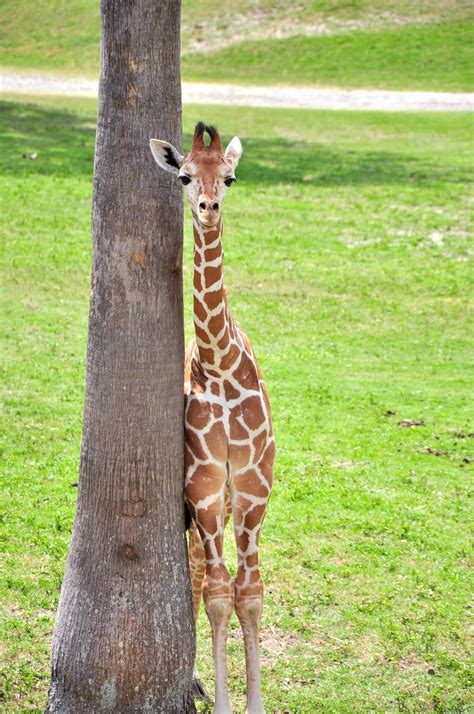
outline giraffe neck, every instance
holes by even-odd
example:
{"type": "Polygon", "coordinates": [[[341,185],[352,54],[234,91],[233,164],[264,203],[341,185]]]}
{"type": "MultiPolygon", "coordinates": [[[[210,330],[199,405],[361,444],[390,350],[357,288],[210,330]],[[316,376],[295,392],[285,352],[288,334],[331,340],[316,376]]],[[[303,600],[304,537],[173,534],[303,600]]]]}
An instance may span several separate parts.
{"type": "Polygon", "coordinates": [[[229,368],[227,363],[234,350],[236,333],[233,319],[229,311],[223,281],[222,219],[214,228],[208,229],[201,227],[193,213],[194,247],[194,320],[196,339],[200,362],[204,371],[217,375],[229,368]]]}

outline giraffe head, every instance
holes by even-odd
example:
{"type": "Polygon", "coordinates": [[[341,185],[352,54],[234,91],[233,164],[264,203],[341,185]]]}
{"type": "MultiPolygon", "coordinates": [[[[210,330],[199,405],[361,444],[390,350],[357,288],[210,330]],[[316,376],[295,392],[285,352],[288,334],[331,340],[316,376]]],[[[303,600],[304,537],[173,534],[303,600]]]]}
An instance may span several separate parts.
{"type": "Polygon", "coordinates": [[[200,224],[205,227],[212,227],[217,225],[220,219],[223,201],[227,190],[236,179],[235,170],[243,150],[239,138],[234,136],[224,152],[217,130],[211,126],[207,126],[200,122],[196,125],[194,134],[192,147],[189,153],[184,156],[180,155],[174,146],[165,141],[154,139],[150,139],[150,147],[154,157],[160,167],[169,172],[176,174],[186,189],[193,213],[200,224]],[[206,145],[203,138],[205,132],[210,136],[210,143],[206,145]]]}

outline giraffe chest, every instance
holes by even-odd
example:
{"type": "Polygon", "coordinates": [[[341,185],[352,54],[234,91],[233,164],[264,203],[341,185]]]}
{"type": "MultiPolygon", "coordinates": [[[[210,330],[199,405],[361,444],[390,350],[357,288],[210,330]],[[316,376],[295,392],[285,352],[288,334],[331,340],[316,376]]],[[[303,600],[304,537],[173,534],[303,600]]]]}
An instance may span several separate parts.
{"type": "Polygon", "coordinates": [[[193,458],[203,463],[226,463],[231,473],[258,462],[268,442],[273,437],[267,397],[263,380],[257,378],[251,388],[230,379],[205,377],[200,374],[198,382],[191,377],[186,398],[185,425],[187,447],[193,458]]]}

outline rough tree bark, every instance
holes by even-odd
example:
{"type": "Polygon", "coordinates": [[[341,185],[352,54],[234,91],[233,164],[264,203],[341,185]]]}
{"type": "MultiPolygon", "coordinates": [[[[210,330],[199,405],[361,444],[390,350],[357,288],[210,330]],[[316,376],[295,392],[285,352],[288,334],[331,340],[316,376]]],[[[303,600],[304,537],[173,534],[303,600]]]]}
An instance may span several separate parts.
{"type": "Polygon", "coordinates": [[[194,630],[184,531],[183,504],[183,437],[182,196],[176,182],[157,170],[148,146],[150,137],[163,137],[180,146],[181,139],[181,93],[179,69],[180,0],[101,0],[101,70],[95,162],[93,213],[93,259],[85,405],[77,511],[53,637],[52,676],[46,712],[195,712],[190,693],[194,655],[194,630]]]}

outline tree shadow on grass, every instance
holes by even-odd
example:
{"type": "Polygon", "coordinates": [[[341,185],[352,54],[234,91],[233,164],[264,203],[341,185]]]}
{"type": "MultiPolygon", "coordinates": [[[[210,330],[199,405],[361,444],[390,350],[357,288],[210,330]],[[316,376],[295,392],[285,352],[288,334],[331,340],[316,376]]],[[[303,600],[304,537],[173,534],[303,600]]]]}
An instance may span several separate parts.
{"type": "Polygon", "coordinates": [[[32,104],[9,102],[0,102],[0,171],[4,174],[21,177],[34,175],[81,176],[92,176],[95,141],[95,119],[62,110],[51,109],[32,104]],[[28,158],[37,153],[35,160],[28,158]]]}
{"type": "Polygon", "coordinates": [[[325,145],[311,144],[303,145],[299,142],[283,140],[263,140],[250,138],[245,141],[245,154],[239,169],[239,179],[251,184],[285,184],[302,183],[315,186],[386,185],[409,184],[427,187],[443,184],[460,184],[473,182],[474,172],[470,167],[434,163],[414,155],[378,150],[332,150],[325,145]]]}
{"type": "MultiPolygon", "coordinates": [[[[472,182],[474,171],[469,167],[430,162],[417,156],[387,151],[350,151],[334,150],[322,145],[291,141],[284,139],[267,139],[256,137],[246,139],[245,153],[239,169],[239,179],[249,185],[303,184],[320,186],[415,184],[426,187],[442,184],[459,184],[472,182]]],[[[0,102],[0,139],[2,146],[0,157],[0,170],[7,175],[24,176],[29,175],[92,176],[95,135],[95,117],[84,116],[63,110],[57,110],[36,105],[11,102],[0,102]],[[39,154],[34,161],[22,157],[33,153],[39,154]]],[[[147,145],[143,150],[144,160],[153,161],[147,145]]],[[[193,137],[188,133],[184,138],[184,147],[190,147],[193,137]]]]}

